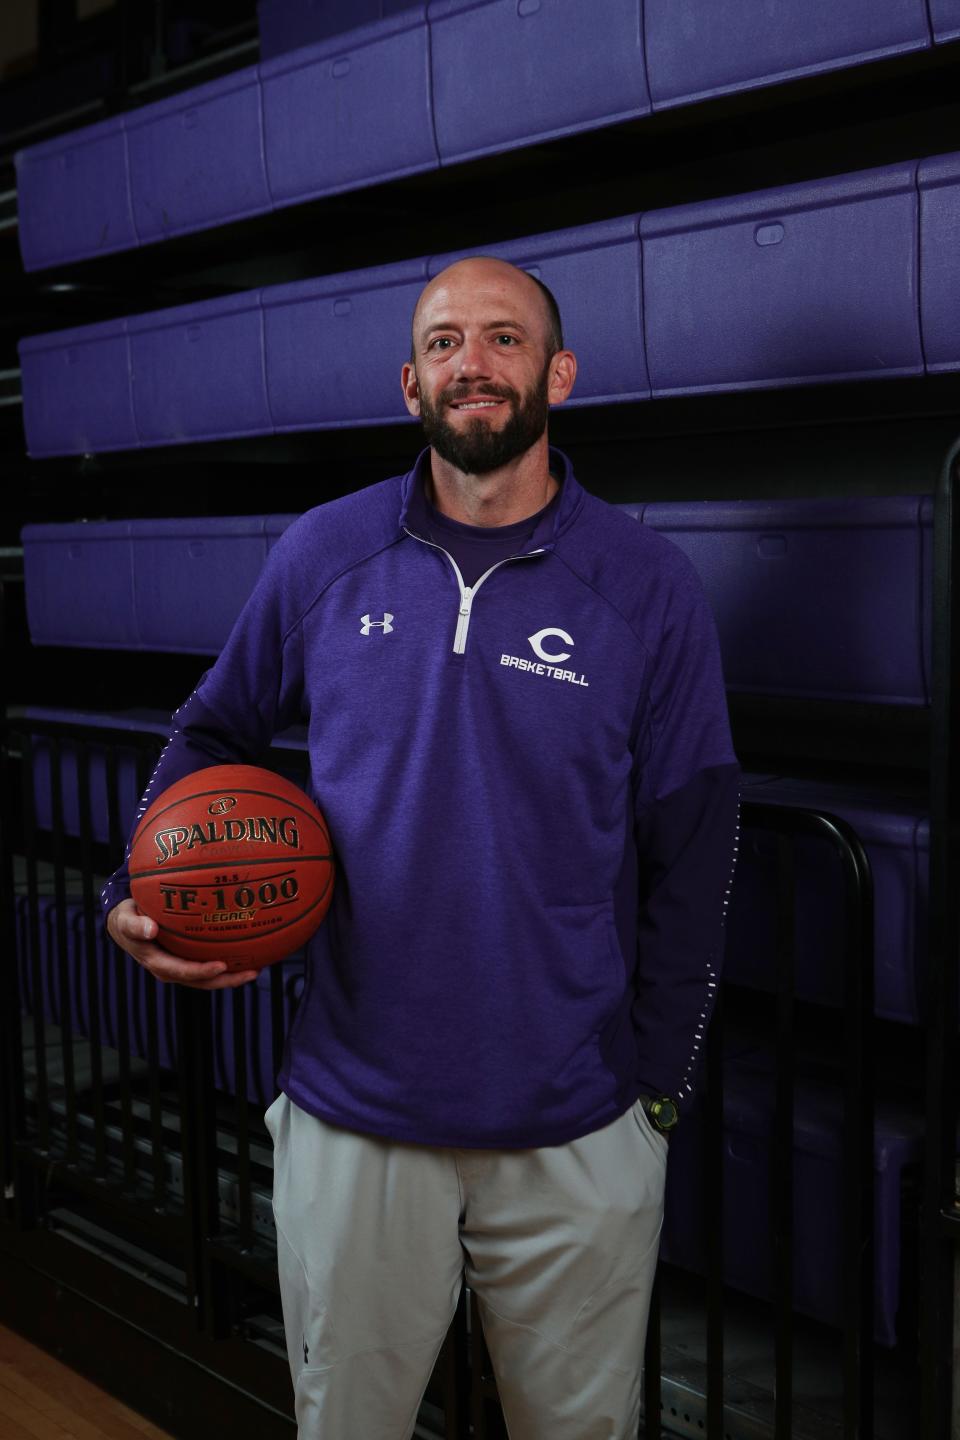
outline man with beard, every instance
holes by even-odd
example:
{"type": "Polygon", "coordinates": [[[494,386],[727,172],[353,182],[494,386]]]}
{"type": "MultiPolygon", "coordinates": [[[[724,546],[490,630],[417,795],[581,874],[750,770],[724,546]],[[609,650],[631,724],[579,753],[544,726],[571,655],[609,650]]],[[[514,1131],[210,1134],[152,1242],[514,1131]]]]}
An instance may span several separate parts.
{"type": "MultiPolygon", "coordinates": [[[[308,978],[267,1122],[275,1144],[275,1210],[284,1316],[301,1440],[407,1440],[465,1276],[477,1298],[511,1440],[626,1440],[637,1432],[644,1333],[661,1223],[668,1133],[690,1098],[718,979],[723,921],[736,853],[738,770],[730,739],[715,631],[693,567],[672,544],[582,490],[565,455],[548,447],[547,408],[568,398],[577,371],[551,295],[527,274],[498,260],[475,258],[451,266],[427,286],[417,306],[402,392],[430,442],[410,473],[310,510],[283,535],[218,661],[183,707],[147,794],[207,763],[256,762],[277,730],[306,719],[312,788],[331,826],[340,870],[331,913],[311,947],[308,978]]],[[[168,956],[155,942],[157,927],[134,907],[121,870],[103,892],[111,935],[157,977],[210,990],[253,978],[168,956]]]]}

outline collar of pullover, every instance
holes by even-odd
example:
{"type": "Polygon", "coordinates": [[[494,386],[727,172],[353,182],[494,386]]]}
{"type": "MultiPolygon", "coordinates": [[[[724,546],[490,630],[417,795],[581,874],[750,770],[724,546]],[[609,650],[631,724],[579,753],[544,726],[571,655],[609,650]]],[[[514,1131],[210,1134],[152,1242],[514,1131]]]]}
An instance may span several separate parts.
{"type": "MultiPolygon", "coordinates": [[[[573,522],[582,507],[585,494],[574,476],[571,460],[562,452],[552,447],[549,452],[550,470],[561,486],[557,504],[549,506],[529,543],[529,550],[551,550],[559,537],[573,522]]],[[[400,529],[424,537],[428,529],[427,501],[424,488],[430,465],[430,449],[426,448],[419,455],[413,467],[403,478],[400,529]]]]}

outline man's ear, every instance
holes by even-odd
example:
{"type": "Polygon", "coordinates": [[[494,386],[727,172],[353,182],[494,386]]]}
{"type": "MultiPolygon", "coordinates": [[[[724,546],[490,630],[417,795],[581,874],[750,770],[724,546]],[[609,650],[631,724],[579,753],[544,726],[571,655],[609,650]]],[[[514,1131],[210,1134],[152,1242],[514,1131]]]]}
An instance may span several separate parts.
{"type": "Polygon", "coordinates": [[[401,381],[406,407],[409,413],[417,418],[421,415],[418,379],[415,367],[412,362],[406,362],[402,368],[401,381]]]}
{"type": "Polygon", "coordinates": [[[577,372],[577,363],[573,352],[569,350],[560,350],[551,359],[548,383],[548,402],[552,405],[561,404],[567,399],[573,388],[577,372]]]}

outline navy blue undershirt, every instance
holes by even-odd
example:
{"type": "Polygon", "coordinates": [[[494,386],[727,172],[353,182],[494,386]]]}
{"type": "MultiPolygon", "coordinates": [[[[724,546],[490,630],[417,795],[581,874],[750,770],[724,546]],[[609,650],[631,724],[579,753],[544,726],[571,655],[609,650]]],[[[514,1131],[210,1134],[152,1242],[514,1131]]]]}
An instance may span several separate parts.
{"type": "Polygon", "coordinates": [[[457,521],[442,513],[425,497],[427,525],[426,538],[449,553],[456,563],[467,587],[472,587],[485,572],[502,561],[525,552],[538,526],[556,505],[560,490],[539,512],[512,524],[496,526],[474,526],[457,521]]]}

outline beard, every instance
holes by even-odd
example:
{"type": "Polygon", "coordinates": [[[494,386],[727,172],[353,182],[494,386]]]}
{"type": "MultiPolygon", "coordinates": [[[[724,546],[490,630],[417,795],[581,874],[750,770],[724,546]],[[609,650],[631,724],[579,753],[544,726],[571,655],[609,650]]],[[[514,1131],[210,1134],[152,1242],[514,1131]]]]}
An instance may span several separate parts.
{"type": "Polygon", "coordinates": [[[510,386],[452,384],[438,395],[436,407],[420,392],[421,420],[426,440],[442,459],[463,473],[480,475],[492,472],[525,453],[541,438],[547,428],[549,361],[540,378],[524,396],[510,386]],[[461,427],[454,427],[445,417],[446,406],[471,398],[489,397],[507,401],[511,407],[507,421],[497,430],[480,416],[461,427]]]}

